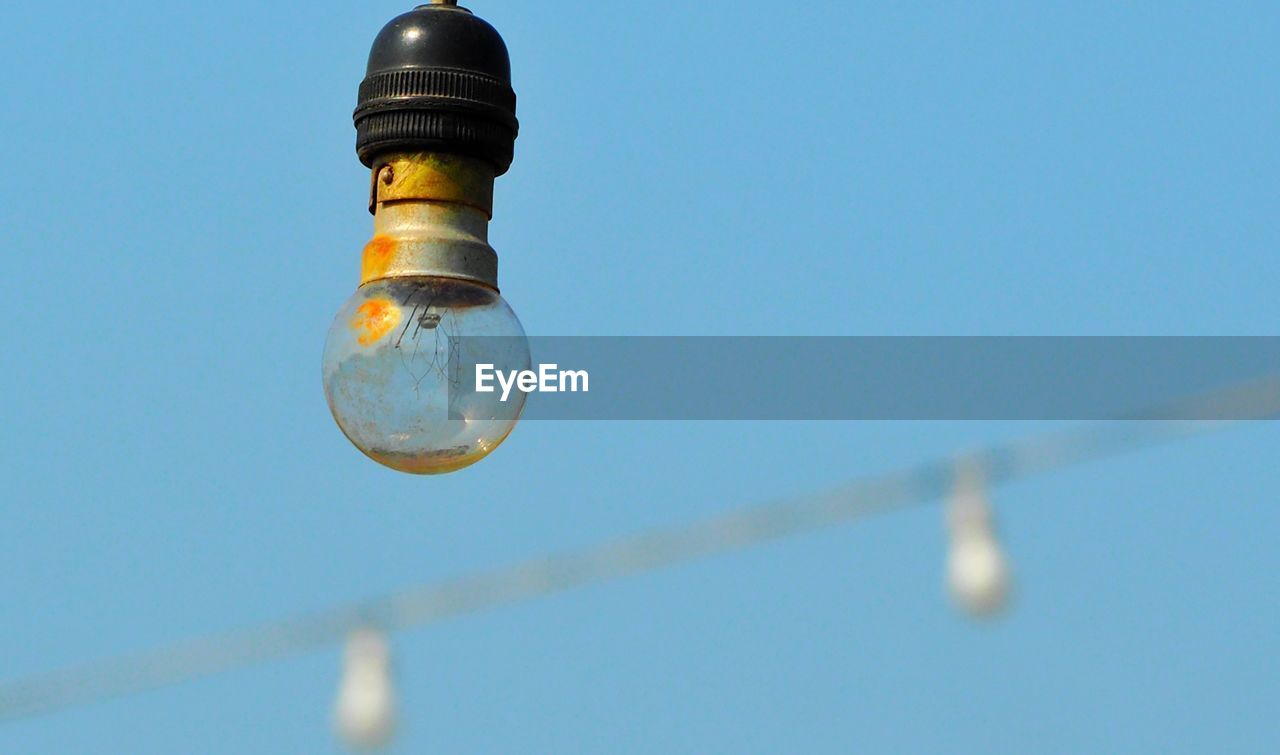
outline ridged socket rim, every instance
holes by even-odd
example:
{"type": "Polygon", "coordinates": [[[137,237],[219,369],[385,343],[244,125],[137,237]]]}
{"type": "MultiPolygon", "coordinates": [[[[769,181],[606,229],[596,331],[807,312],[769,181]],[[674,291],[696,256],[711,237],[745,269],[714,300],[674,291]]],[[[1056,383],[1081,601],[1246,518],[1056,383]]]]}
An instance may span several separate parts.
{"type": "Polygon", "coordinates": [[[498,176],[510,167],[519,124],[515,115],[516,95],[509,83],[475,72],[444,68],[404,68],[370,74],[362,82],[359,89],[359,103],[353,115],[357,133],[357,155],[366,166],[372,167],[379,154],[391,150],[435,148],[483,157],[494,163],[498,176]]]}

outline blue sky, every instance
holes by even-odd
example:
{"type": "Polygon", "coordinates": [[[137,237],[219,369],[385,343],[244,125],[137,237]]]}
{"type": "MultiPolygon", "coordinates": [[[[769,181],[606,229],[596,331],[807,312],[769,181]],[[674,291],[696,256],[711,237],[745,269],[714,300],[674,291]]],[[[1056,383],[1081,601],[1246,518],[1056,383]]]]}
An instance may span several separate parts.
{"type": "MultiPolygon", "coordinates": [[[[350,447],[329,418],[320,386],[320,352],[331,317],[357,284],[358,254],[371,229],[350,117],[370,40],[400,3],[8,3],[0,11],[1,120],[9,147],[0,214],[10,283],[0,305],[8,353],[2,365],[0,669],[4,678],[270,619],[913,463],[955,448],[1038,430],[1033,423],[524,423],[489,460],[447,478],[408,478],[375,466],[350,447]]],[[[1268,3],[887,4],[834,2],[522,3],[474,0],[470,7],[501,29],[511,51],[522,128],[512,171],[498,182],[492,240],[500,255],[503,291],[532,335],[1273,334],[1277,320],[1279,9],[1268,3]]],[[[1260,752],[1280,748],[1277,431],[1264,423],[1015,485],[995,497],[1019,587],[1017,610],[995,626],[972,626],[953,615],[942,591],[943,530],[933,507],[411,632],[395,639],[406,730],[396,752],[1260,752]]],[[[0,728],[3,752],[329,752],[336,649],[0,728]]]]}

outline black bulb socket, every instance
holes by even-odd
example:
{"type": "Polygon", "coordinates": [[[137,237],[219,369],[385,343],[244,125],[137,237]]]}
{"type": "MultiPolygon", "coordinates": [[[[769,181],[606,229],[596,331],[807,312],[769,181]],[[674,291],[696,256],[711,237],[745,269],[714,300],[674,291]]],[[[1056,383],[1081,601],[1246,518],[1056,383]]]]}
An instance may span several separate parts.
{"type": "Polygon", "coordinates": [[[494,164],[495,176],[505,173],[511,164],[518,127],[515,93],[511,86],[509,53],[500,34],[489,24],[467,10],[446,2],[423,5],[390,21],[378,34],[370,51],[366,76],[361,84],[354,119],[357,135],[357,153],[362,163],[372,169],[387,154],[423,151],[458,154],[481,158],[494,164]]]}

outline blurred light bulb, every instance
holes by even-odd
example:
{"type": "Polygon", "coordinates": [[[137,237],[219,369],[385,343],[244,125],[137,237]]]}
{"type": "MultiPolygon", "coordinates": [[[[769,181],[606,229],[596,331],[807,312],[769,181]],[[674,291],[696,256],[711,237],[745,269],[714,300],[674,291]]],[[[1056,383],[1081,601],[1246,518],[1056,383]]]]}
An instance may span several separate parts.
{"type": "Polygon", "coordinates": [[[370,629],[361,629],[352,633],[346,644],[343,673],[334,710],[335,729],[342,740],[354,749],[375,749],[387,745],[393,736],[396,724],[396,700],[391,676],[389,647],[384,634],[370,629]]]}
{"type": "Polygon", "coordinates": [[[952,596],[964,610],[973,616],[992,616],[1001,612],[1006,606],[1009,592],[1009,575],[1006,562],[995,538],[987,535],[964,534],[953,537],[948,560],[948,580],[952,596]]]}
{"type": "Polygon", "coordinates": [[[525,394],[515,391],[503,402],[501,392],[475,392],[476,364],[489,364],[502,371],[527,370],[531,367],[527,338],[518,319],[496,288],[496,255],[488,244],[484,186],[492,187],[492,168],[475,159],[416,153],[395,158],[375,171],[375,235],[364,250],[361,285],[338,313],[327,336],[323,362],[324,388],[333,416],[346,436],[369,457],[396,470],[419,474],[446,473],[471,465],[493,451],[512,431],[524,406],[525,394]]]}
{"type": "Polygon", "coordinates": [[[957,467],[955,486],[947,507],[947,514],[950,542],[947,563],[947,583],[953,599],[965,612],[976,617],[990,617],[1001,613],[1007,605],[1011,589],[1011,580],[1008,565],[995,533],[981,469],[970,463],[957,467]]]}

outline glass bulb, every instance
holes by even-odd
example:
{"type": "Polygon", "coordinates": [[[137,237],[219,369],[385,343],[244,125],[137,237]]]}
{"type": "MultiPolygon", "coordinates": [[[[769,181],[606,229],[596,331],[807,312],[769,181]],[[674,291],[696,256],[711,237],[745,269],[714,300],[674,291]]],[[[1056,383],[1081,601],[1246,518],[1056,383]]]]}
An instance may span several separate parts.
{"type": "Polygon", "coordinates": [[[964,531],[953,536],[948,561],[948,582],[952,596],[958,605],[973,617],[988,617],[999,613],[1006,607],[1010,590],[1009,570],[1004,556],[994,535],[984,531],[964,531]]]}
{"type": "Polygon", "coordinates": [[[978,461],[967,459],[957,463],[953,490],[946,509],[948,528],[950,532],[950,548],[947,561],[947,583],[953,599],[960,608],[973,617],[991,617],[1001,613],[1008,603],[1011,586],[1010,569],[997,537],[993,514],[986,490],[986,471],[978,461]]]}
{"type": "Polygon", "coordinates": [[[447,473],[471,465],[492,452],[513,430],[524,404],[525,394],[515,391],[503,403],[500,392],[480,393],[474,390],[475,364],[491,364],[501,371],[530,369],[528,343],[518,318],[497,291],[485,285],[454,278],[407,276],[374,280],[362,285],[340,310],[329,331],[324,352],[323,373],[325,392],[333,415],[345,435],[370,458],[396,470],[419,474],[447,473]]]}
{"type": "Polygon", "coordinates": [[[334,726],[341,739],[354,749],[375,749],[383,747],[390,742],[396,727],[397,709],[390,665],[390,649],[385,637],[377,630],[361,629],[352,633],[346,645],[344,668],[334,709],[334,726]]]}

